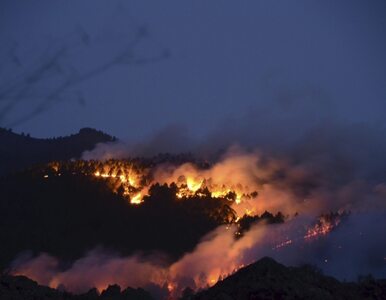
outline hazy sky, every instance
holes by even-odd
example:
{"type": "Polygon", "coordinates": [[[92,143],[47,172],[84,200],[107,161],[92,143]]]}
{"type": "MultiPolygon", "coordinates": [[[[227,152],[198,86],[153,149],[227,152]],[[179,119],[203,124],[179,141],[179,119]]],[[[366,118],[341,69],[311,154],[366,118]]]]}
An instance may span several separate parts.
{"type": "MultiPolygon", "coordinates": [[[[236,126],[251,118],[263,118],[268,129],[274,126],[277,130],[309,128],[318,123],[337,121],[374,123],[383,126],[386,113],[386,0],[313,1],[309,0],[284,1],[180,1],[139,0],[127,1],[27,1],[1,0],[0,5],[0,38],[1,48],[0,83],[6,84],[13,78],[32,68],[35,61],[40,59],[46,46],[67,45],[70,53],[60,64],[80,72],[91,69],[112,57],[134,37],[136,26],[146,26],[149,35],[133,54],[140,57],[151,57],[170,49],[170,58],[153,63],[134,65],[117,65],[64,92],[59,101],[40,114],[13,129],[41,137],[63,135],[78,131],[82,127],[93,127],[123,138],[138,138],[155,132],[169,125],[184,126],[192,135],[202,135],[217,129],[225,122],[234,122],[236,126]],[[87,32],[87,43],[73,47],[78,32],[87,32]]],[[[31,98],[21,102],[0,121],[6,126],[33,109],[40,99],[31,98]]],[[[37,96],[53,87],[57,81],[49,79],[35,90],[37,96]]]]}

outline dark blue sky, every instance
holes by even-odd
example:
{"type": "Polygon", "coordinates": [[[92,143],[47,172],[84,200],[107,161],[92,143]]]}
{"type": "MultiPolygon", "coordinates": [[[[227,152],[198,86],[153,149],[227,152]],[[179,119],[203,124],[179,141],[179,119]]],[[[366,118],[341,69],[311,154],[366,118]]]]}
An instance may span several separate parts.
{"type": "MultiPolygon", "coordinates": [[[[364,122],[384,126],[386,111],[386,2],[382,0],[304,1],[165,1],[153,0],[117,1],[24,1],[2,0],[0,4],[0,35],[2,66],[0,70],[0,83],[6,84],[9,80],[27,70],[35,60],[39,58],[46,46],[66,43],[70,48],[79,31],[88,33],[89,43],[73,49],[62,63],[80,71],[90,69],[118,53],[132,37],[136,26],[146,25],[149,35],[135,51],[135,55],[146,57],[156,56],[167,47],[172,55],[167,59],[144,65],[117,65],[62,94],[60,100],[31,119],[16,126],[13,130],[27,132],[40,137],[63,135],[75,132],[81,127],[94,127],[120,137],[135,139],[151,134],[171,125],[180,126],[195,136],[205,135],[222,127],[224,122],[236,127],[257,130],[263,125],[265,130],[296,132],[318,125],[335,122],[352,123],[364,122]],[[259,118],[259,123],[250,122],[259,118]]],[[[1,120],[4,127],[33,109],[39,99],[24,99],[1,120]]],[[[48,81],[37,88],[36,94],[51,89],[55,82],[48,81]]]]}

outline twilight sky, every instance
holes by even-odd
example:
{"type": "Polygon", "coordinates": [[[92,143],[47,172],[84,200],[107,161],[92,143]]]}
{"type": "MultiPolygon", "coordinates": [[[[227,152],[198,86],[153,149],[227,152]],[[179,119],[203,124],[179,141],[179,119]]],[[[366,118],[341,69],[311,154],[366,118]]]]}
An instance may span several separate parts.
{"type": "MultiPolygon", "coordinates": [[[[82,127],[93,127],[123,138],[136,139],[155,133],[169,126],[181,127],[195,137],[232,126],[256,131],[260,127],[289,134],[325,124],[339,123],[365,123],[384,128],[386,111],[386,2],[382,0],[354,0],[328,1],[324,0],[228,1],[182,0],[78,1],[51,0],[29,1],[1,0],[0,5],[0,93],[23,74],[27,74],[58,49],[65,45],[66,53],[37,86],[0,118],[0,125],[41,137],[64,135],[76,132],[82,127]],[[171,57],[143,64],[116,64],[97,74],[64,90],[53,102],[31,118],[18,122],[35,109],[40,101],[61,82],[61,74],[81,74],[104,64],[125,48],[139,28],[146,28],[147,33],[131,54],[139,58],[159,57],[167,48],[171,57]],[[251,121],[259,118],[259,124],[251,121]]],[[[0,111],[10,100],[1,98],[0,111]]],[[[18,99],[16,92],[11,100],[18,99]]]]}

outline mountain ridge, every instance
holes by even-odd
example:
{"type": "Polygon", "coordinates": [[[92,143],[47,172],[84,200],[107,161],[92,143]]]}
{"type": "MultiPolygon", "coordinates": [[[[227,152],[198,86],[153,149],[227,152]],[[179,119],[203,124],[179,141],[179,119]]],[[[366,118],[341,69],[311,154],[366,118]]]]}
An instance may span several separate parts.
{"type": "MultiPolygon", "coordinates": [[[[342,282],[332,277],[324,275],[317,269],[309,265],[298,267],[290,267],[283,265],[268,257],[264,257],[254,263],[242,268],[235,273],[220,281],[212,287],[194,294],[193,290],[186,288],[180,300],[204,300],[208,299],[215,300],[289,299],[378,299],[386,299],[386,280],[376,280],[369,276],[363,278],[357,282],[342,282]]],[[[95,288],[84,294],[78,295],[40,285],[25,276],[13,276],[4,273],[0,278],[0,299],[18,299],[87,300],[109,299],[114,300],[148,300],[155,299],[145,290],[140,288],[136,289],[128,287],[123,290],[117,284],[112,284],[99,293],[95,288]]]]}
{"type": "Polygon", "coordinates": [[[184,297],[185,300],[230,299],[244,300],[251,299],[332,299],[386,299],[386,280],[376,280],[370,276],[364,277],[359,282],[341,282],[333,277],[322,274],[320,270],[313,266],[309,265],[305,265],[298,267],[288,267],[283,265],[268,257],[264,257],[258,261],[241,269],[235,273],[220,281],[210,288],[194,295],[184,297]]]}
{"type": "Polygon", "coordinates": [[[46,163],[55,160],[66,160],[74,158],[80,158],[84,151],[91,150],[99,143],[115,142],[117,138],[95,129],[86,127],[79,130],[78,133],[63,137],[59,137],[44,139],[31,137],[30,135],[13,133],[10,129],[0,128],[0,175],[16,172],[36,164],[46,163]]]}

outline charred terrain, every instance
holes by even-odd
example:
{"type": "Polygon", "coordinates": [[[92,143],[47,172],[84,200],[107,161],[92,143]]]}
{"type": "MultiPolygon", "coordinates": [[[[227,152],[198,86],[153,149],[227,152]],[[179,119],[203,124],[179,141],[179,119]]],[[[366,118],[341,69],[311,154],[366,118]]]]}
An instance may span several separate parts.
{"type": "MultiPolygon", "coordinates": [[[[286,163],[261,159],[255,154],[228,155],[219,162],[200,160],[189,154],[172,155],[162,154],[152,157],[100,160],[83,160],[82,152],[92,150],[98,143],[115,142],[116,138],[92,129],[82,129],[78,134],[56,139],[40,140],[1,129],[0,134],[0,240],[2,244],[0,254],[0,299],[150,299],[154,298],[215,299],[386,299],[386,282],[367,275],[357,282],[343,282],[322,274],[316,266],[287,267],[267,257],[253,263],[264,255],[271,255],[280,260],[284,257],[315,256],[326,264],[331,256],[331,247],[340,253],[348,246],[335,237],[347,233],[340,225],[350,224],[352,207],[334,198],[334,206],[311,206],[293,199],[316,197],[326,180],[320,171],[312,173],[290,167],[286,163]]],[[[386,258],[382,257],[382,249],[378,249],[371,263],[381,270],[385,267],[386,258]]],[[[296,259],[297,264],[308,260],[296,259]]]]}

